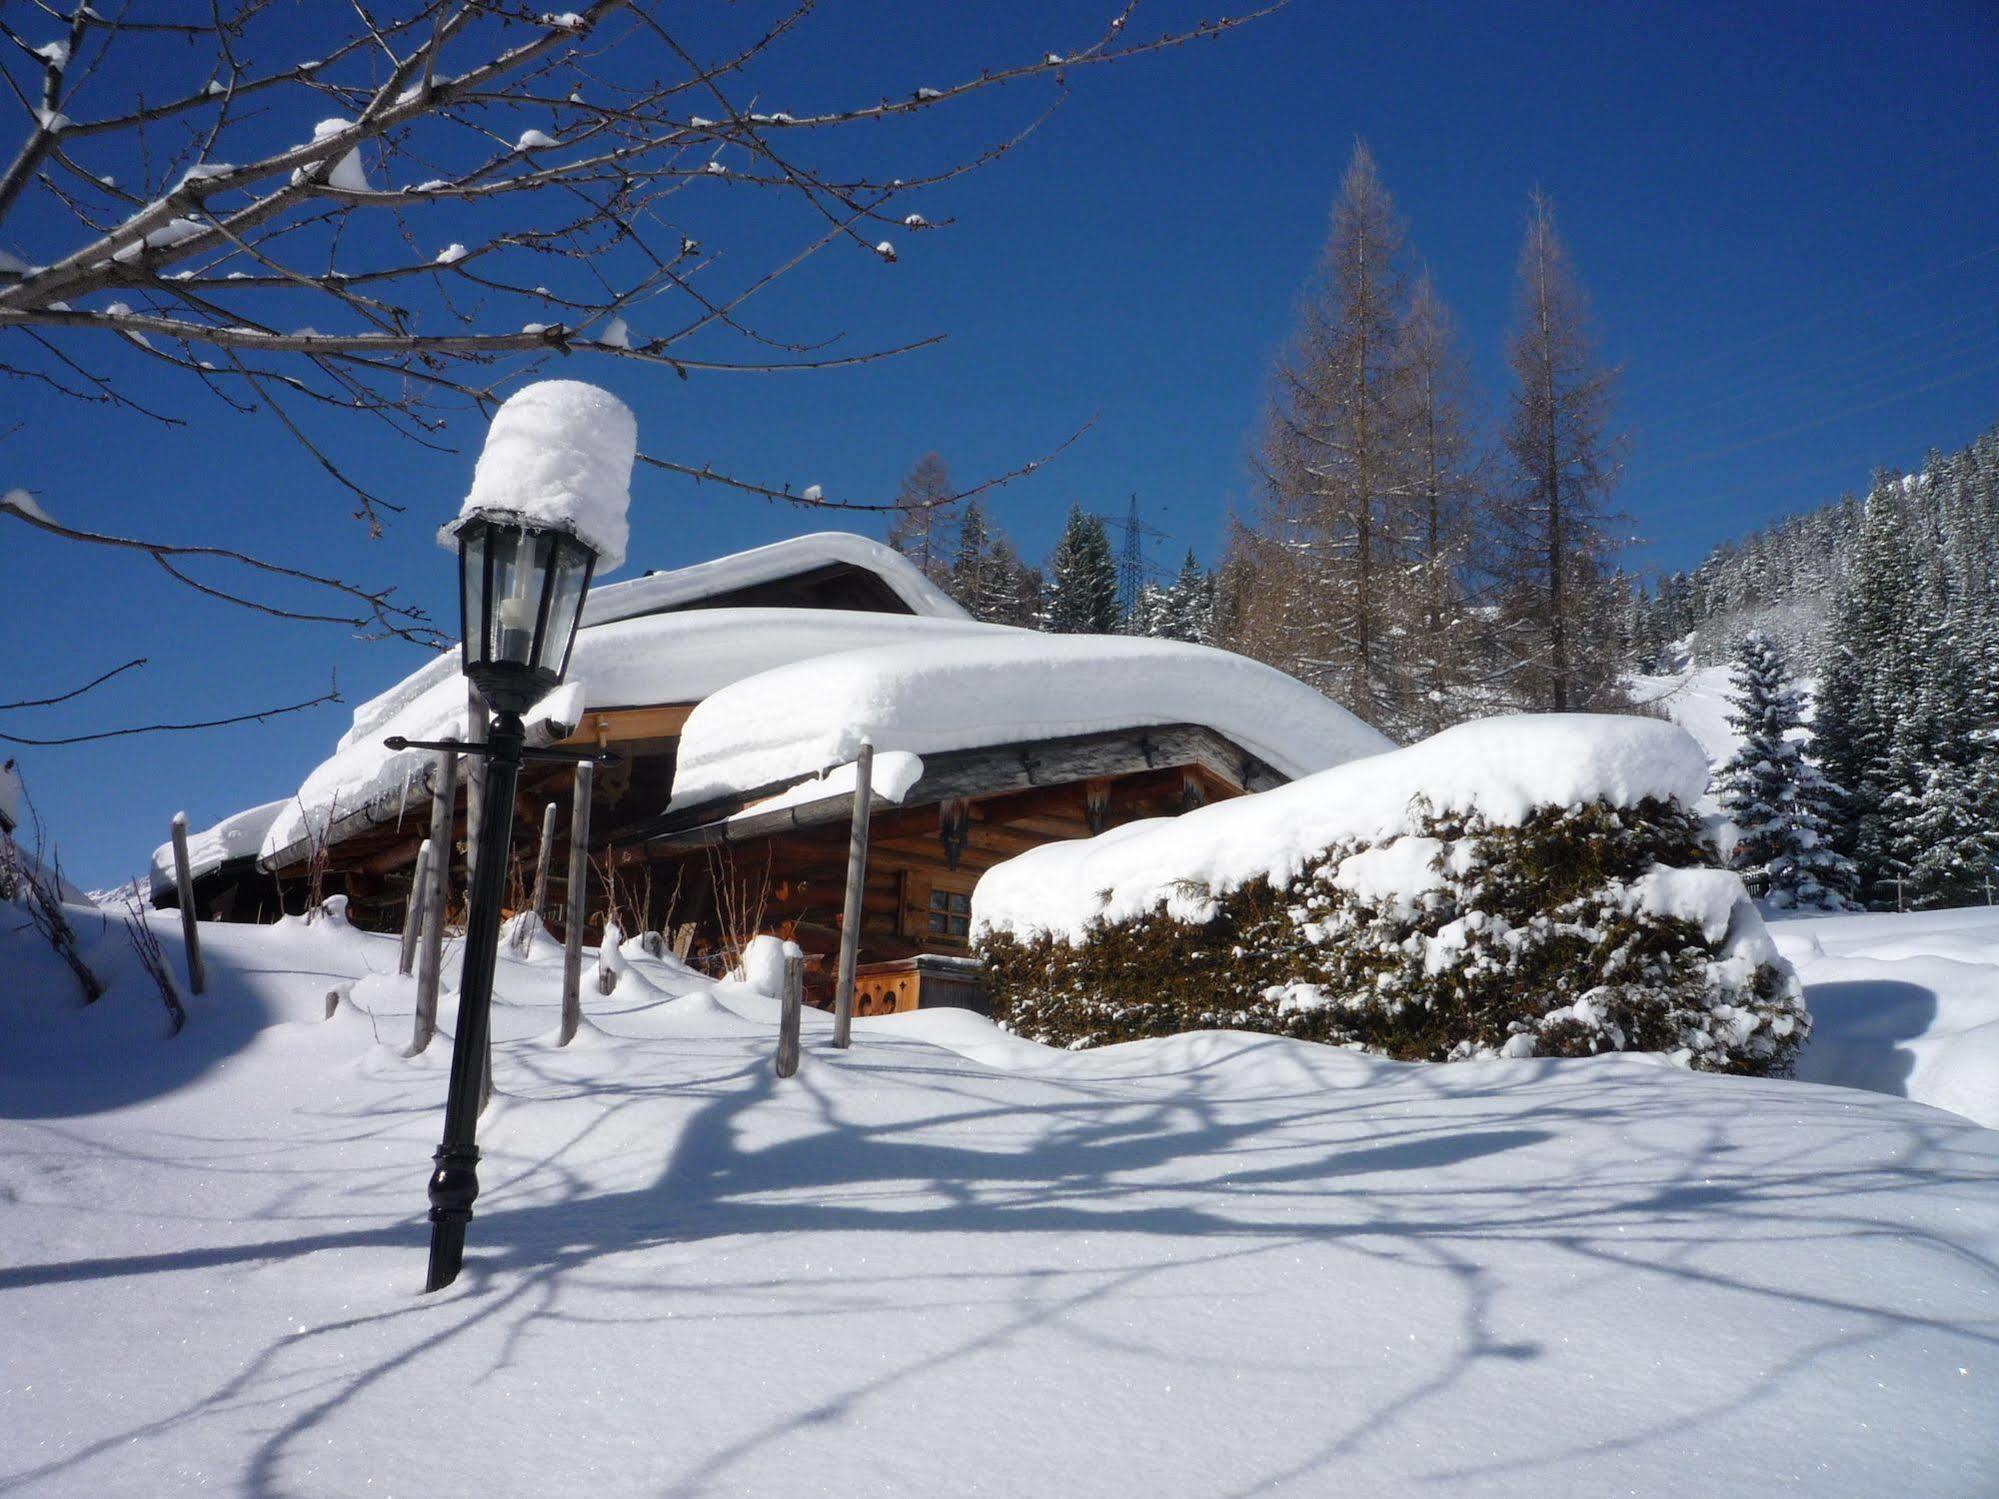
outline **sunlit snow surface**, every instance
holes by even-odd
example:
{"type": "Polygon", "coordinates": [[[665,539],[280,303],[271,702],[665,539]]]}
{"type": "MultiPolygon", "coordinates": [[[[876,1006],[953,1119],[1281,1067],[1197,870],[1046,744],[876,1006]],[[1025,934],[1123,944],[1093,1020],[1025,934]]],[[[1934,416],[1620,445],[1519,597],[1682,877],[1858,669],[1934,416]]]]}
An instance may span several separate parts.
{"type": "MultiPolygon", "coordinates": [[[[422,1297],[424,1182],[439,1123],[449,1045],[407,1061],[408,984],[371,976],[325,1021],[326,990],[393,969],[393,943],[336,926],[205,927],[211,988],[173,1042],[116,933],[84,919],[113,989],[82,1011],[63,971],[24,934],[0,930],[0,1390],[0,1489],[37,1494],[912,1494],[1988,1495],[1999,1464],[1999,1134],[1904,1099],[1801,1083],[1693,1075],[1638,1058],[1405,1066],[1278,1039],[1214,1032],[1072,1055],[1036,1047],[952,1011],[861,1021],[844,1055],[812,1012],[800,1074],[772,1077],[773,1002],[639,957],[570,1048],[555,1048],[557,955],[501,964],[496,1084],[466,1274],[449,1293],[422,1297]]],[[[1884,973],[1938,960],[1920,926],[1864,917],[1817,937],[1870,946],[1884,973]]],[[[1999,921],[1955,931],[1959,962],[1994,962],[1999,921]]],[[[181,957],[171,912],[156,923],[171,962],[181,957]]]]}

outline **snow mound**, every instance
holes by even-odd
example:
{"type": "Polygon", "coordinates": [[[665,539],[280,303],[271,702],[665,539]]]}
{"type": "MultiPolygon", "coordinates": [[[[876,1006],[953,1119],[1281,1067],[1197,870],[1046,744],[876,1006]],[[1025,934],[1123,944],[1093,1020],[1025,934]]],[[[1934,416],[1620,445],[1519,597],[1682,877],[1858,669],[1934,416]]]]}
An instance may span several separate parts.
{"type": "Polygon", "coordinates": [[[592,589],[584,608],[583,623],[589,625],[674,609],[746,588],[842,564],[873,572],[915,614],[963,622],[971,616],[897,551],[869,538],[842,532],[822,532],[791,538],[716,559],[592,589]]]}
{"type": "Polygon", "coordinates": [[[1311,689],[1261,663],[1211,648],[1161,640],[998,630],[960,639],[882,647],[830,655],[741,680],[699,704],[686,724],[679,752],[672,807],[680,808],[809,776],[854,759],[862,743],[920,755],[1140,726],[1189,723],[1210,726],[1287,775],[1305,774],[1390,748],[1387,738],[1311,689]]]}
{"type": "MultiPolygon", "coordinates": [[[[1205,807],[1178,818],[1135,822],[1091,839],[1049,844],[996,866],[982,877],[973,896],[973,932],[1004,931],[1024,937],[1045,933],[1080,941],[1094,920],[1128,920],[1164,903],[1172,913],[1195,917],[1205,899],[1264,876],[1281,885],[1296,877],[1311,857],[1340,842],[1384,845],[1353,878],[1375,888],[1384,876],[1414,879],[1415,854],[1396,849],[1394,840],[1417,832],[1422,813],[1478,813],[1495,824],[1517,824],[1537,807],[1573,807],[1598,798],[1621,808],[1652,798],[1694,807],[1707,783],[1708,765],[1699,745],[1681,729],[1655,720],[1610,715],[1526,715],[1470,721],[1403,749],[1353,760],[1271,791],[1205,807]]],[[[1718,889],[1672,892],[1721,903],[1718,889]]]]}
{"type": "Polygon", "coordinates": [[[532,383],[511,396],[495,414],[457,521],[439,534],[444,545],[455,548],[456,529],[475,517],[569,531],[598,553],[598,572],[608,572],[623,563],[628,536],[629,483],[637,444],[635,417],[622,401],[598,387],[580,381],[554,380],[532,383]]]}

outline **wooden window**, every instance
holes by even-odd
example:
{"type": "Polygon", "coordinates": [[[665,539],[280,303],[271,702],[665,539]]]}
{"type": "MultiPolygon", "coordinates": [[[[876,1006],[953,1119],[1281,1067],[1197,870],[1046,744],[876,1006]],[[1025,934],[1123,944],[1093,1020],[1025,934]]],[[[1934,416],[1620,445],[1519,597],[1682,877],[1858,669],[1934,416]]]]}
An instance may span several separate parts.
{"type": "Polygon", "coordinates": [[[972,872],[904,871],[901,933],[905,938],[926,947],[962,948],[968,946],[971,920],[970,896],[977,877],[972,872]]]}
{"type": "Polygon", "coordinates": [[[968,942],[970,927],[970,897],[968,893],[962,893],[932,886],[928,903],[926,936],[958,943],[968,942]]]}

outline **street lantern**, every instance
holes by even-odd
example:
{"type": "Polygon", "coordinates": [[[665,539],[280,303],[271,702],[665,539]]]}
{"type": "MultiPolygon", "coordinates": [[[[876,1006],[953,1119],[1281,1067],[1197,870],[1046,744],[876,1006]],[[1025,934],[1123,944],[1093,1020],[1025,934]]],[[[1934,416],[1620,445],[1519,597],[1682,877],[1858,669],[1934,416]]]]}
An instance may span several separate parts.
{"type": "Polygon", "coordinates": [[[501,900],[519,769],[524,758],[573,761],[616,757],[526,748],[522,714],[561,683],[567,668],[587,589],[598,566],[615,567],[624,559],[629,478],[636,451],[636,427],[631,412],[611,394],[579,381],[546,381],[524,387],[497,411],[460,516],[439,537],[459,553],[463,669],[494,713],[486,743],[426,743],[392,736],[389,748],[442,748],[485,756],[484,817],[473,864],[444,1127],[428,1189],[432,1232],[426,1291],[451,1285],[461,1269],[466,1232],[478,1192],[476,1130],[489,1048],[491,997],[497,954],[501,900]]]}
{"type": "Polygon", "coordinates": [[[598,554],[573,534],[475,517],[457,527],[462,610],[463,670],[495,711],[521,713],[560,684],[565,674],[584,598],[598,554]]]}

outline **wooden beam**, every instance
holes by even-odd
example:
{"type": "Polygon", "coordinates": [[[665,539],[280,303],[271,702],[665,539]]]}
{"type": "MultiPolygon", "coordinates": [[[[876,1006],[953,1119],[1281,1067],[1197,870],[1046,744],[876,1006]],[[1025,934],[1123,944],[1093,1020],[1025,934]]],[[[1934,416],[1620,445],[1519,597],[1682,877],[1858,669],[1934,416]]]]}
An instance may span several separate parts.
{"type": "Polygon", "coordinates": [[[673,704],[593,710],[585,713],[575,731],[560,744],[573,747],[605,746],[649,739],[678,739],[693,708],[693,704],[673,704]]]}

